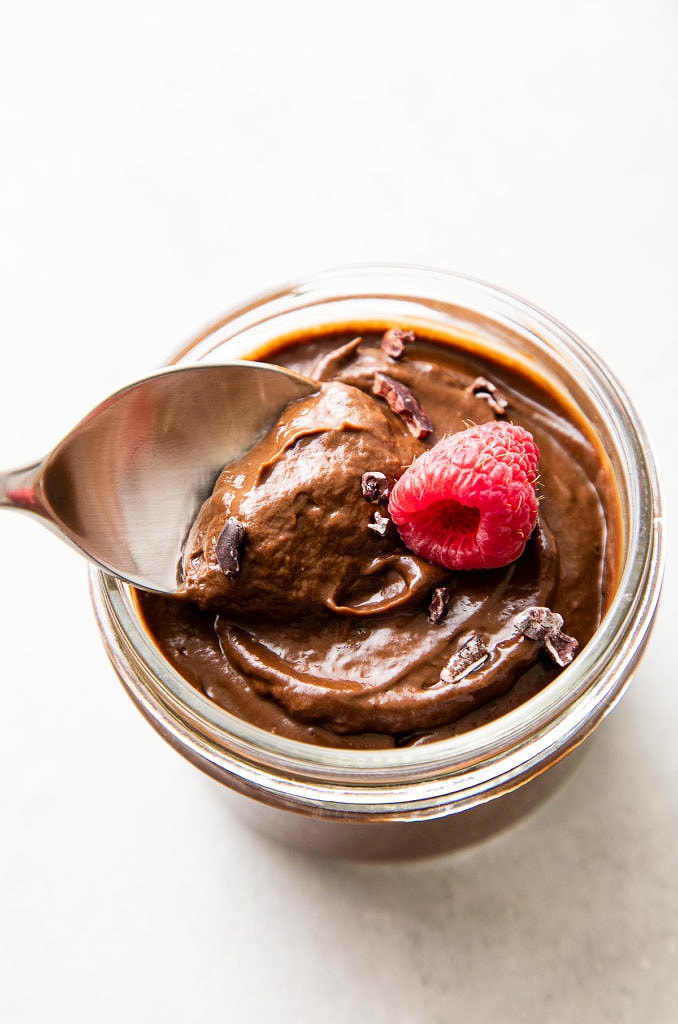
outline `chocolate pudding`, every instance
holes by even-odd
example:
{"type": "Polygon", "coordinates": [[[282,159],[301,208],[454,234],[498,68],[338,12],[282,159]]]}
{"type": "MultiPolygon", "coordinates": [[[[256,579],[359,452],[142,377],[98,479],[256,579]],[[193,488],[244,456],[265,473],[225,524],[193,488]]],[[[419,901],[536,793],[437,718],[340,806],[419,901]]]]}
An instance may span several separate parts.
{"type": "Polygon", "coordinates": [[[291,404],[271,431],[242,460],[225,467],[186,542],[182,585],[176,597],[136,594],[147,629],[166,659],[194,686],[225,709],[272,733],[328,747],[381,748],[428,742],[464,732],[505,713],[544,688],[594,633],[617,584],[621,530],[618,497],[607,458],[592,430],[570,400],[522,363],[456,339],[373,324],[354,324],[342,329],[282,339],[254,357],[288,366],[318,381],[318,394],[291,404]],[[537,523],[520,557],[499,569],[449,570],[415,554],[405,546],[388,514],[388,490],[415,458],[448,435],[498,418],[528,429],[540,450],[537,523]]]}

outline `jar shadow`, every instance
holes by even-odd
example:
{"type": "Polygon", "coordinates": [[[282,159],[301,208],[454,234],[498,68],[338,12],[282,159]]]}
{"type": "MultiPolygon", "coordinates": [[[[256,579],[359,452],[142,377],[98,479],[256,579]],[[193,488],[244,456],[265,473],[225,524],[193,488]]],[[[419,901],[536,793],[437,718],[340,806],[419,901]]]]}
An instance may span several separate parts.
{"type": "Polygon", "coordinates": [[[216,791],[216,796],[225,813],[264,839],[285,848],[325,859],[377,865],[437,858],[481,844],[511,829],[553,798],[574,774],[579,774],[595,742],[594,737],[570,752],[566,757],[514,791],[465,811],[441,818],[418,821],[389,821],[360,823],[309,816],[270,806],[226,789],[216,791]]]}

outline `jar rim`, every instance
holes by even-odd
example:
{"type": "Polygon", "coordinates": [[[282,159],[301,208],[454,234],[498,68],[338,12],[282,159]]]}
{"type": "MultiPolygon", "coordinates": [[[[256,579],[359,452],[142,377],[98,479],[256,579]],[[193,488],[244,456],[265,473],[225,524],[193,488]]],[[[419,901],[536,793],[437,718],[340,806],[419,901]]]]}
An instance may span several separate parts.
{"type": "Polygon", "coordinates": [[[376,814],[431,816],[472,805],[515,787],[561,758],[591,732],[624,692],[645,644],[660,595],[664,563],[663,523],[660,488],[653,454],[641,420],[621,384],[587,344],[552,316],[512,293],[475,278],[433,268],[394,264],[357,264],[304,277],[241,304],[202,331],[169,361],[214,360],[227,337],[251,338],[256,331],[280,322],[291,305],[329,315],[332,301],[408,294],[417,302],[441,304],[474,312],[519,332],[529,331],[536,341],[571,362],[605,420],[621,464],[626,468],[624,518],[626,536],[619,582],[599,628],[574,661],[540,692],[495,720],[458,735],[420,745],[384,750],[359,750],[317,746],[269,733],[227,712],[197,690],[166,661],[141,623],[129,588],[100,569],[90,570],[90,583],[97,618],[112,659],[130,693],[152,722],[170,733],[179,747],[187,745],[197,757],[232,777],[237,788],[255,789],[263,799],[287,801],[290,806],[305,807],[321,799],[329,813],[346,813],[347,809],[376,814]]]}

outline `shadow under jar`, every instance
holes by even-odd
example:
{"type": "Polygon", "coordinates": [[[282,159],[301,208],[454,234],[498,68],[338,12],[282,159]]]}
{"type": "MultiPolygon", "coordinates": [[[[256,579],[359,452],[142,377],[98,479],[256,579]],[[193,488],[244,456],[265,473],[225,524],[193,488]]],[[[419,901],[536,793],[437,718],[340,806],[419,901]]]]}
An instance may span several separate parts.
{"type": "MultiPolygon", "coordinates": [[[[410,330],[439,349],[485,365],[504,367],[508,380],[524,378],[586,435],[600,462],[600,485],[608,528],[598,626],[594,623],[572,663],[559,671],[532,673],[470,714],[408,736],[343,735],[305,721],[287,727],[273,700],[266,703],[271,714],[247,717],[247,711],[207,697],[210,688],[178,669],[148,627],[148,600],[106,574],[92,569],[90,580],[96,615],[111,662],[136,705],[165,739],[196,766],[223,783],[239,813],[259,829],[300,847],[335,855],[365,858],[400,858],[437,853],[474,842],[509,825],[549,794],[576,762],[575,752],[623,694],[645,645],[660,592],[663,561],[661,505],[656,473],[645,434],[626,394],[595,354],[566,328],[530,304],[490,285],[457,275],[422,268],[365,266],[332,271],[279,288],[235,309],[198,336],[170,361],[181,363],[247,358],[279,360],[307,372],[333,343],[355,336],[377,337],[390,326],[410,330]]],[[[455,581],[455,595],[463,591],[463,583],[455,581]]]]}

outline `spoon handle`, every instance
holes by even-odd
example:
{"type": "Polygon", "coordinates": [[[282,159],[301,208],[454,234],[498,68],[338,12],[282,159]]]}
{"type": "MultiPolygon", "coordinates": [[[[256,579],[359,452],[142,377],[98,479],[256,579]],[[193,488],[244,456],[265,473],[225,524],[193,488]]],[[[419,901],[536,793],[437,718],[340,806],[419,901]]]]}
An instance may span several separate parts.
{"type": "Polygon", "coordinates": [[[42,462],[38,462],[30,466],[15,470],[0,473],[0,507],[15,508],[44,515],[44,510],[39,494],[38,484],[42,462]]]}

